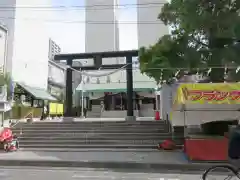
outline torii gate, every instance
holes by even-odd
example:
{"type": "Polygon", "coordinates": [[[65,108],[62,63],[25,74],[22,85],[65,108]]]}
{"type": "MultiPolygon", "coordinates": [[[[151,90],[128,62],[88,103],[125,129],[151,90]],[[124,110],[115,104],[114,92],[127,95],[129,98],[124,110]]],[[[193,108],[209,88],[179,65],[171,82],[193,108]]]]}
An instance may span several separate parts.
{"type": "MultiPolygon", "coordinates": [[[[55,61],[66,60],[68,66],[72,67],[73,69],[80,70],[98,70],[99,68],[104,69],[118,69],[124,66],[126,66],[127,88],[127,92],[128,104],[127,115],[126,120],[135,120],[133,108],[133,83],[132,62],[132,58],[138,56],[138,50],[130,50],[126,51],[119,51],[99,52],[87,53],[65,54],[61,54],[55,55],[54,59],[55,61]],[[119,57],[125,57],[126,59],[126,64],[117,64],[103,65],[102,62],[102,58],[116,58],[119,57]],[[92,66],[73,67],[73,61],[76,59],[93,59],[94,61],[94,65],[92,66]]],[[[73,91],[72,86],[72,69],[68,68],[66,71],[66,90],[65,111],[65,116],[68,117],[72,116],[72,95],[73,91]]]]}

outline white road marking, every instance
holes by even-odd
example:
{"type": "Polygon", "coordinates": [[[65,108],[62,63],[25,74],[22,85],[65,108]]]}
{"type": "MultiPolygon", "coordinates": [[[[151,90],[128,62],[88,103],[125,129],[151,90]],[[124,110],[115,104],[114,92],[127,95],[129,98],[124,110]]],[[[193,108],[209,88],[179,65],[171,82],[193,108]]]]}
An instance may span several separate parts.
{"type": "Polygon", "coordinates": [[[104,179],[115,179],[115,177],[113,176],[100,176],[86,175],[84,175],[76,174],[71,177],[73,178],[89,178],[104,179]]]}

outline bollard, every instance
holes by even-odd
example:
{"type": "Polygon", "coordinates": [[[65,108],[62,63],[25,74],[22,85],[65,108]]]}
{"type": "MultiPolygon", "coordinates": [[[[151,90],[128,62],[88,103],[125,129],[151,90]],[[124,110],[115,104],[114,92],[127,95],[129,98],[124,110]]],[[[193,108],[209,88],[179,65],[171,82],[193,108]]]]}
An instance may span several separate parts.
{"type": "Polygon", "coordinates": [[[159,111],[155,111],[155,120],[160,120],[160,112],[159,111]]]}

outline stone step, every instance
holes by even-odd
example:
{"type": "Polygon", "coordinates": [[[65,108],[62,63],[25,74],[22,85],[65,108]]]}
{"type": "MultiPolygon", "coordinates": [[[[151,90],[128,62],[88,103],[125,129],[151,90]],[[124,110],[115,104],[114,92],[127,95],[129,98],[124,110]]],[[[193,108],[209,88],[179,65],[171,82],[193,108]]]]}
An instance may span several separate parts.
{"type": "Polygon", "coordinates": [[[41,152],[39,151],[46,152],[135,152],[145,152],[149,153],[154,152],[164,151],[165,150],[161,150],[150,148],[146,148],[142,149],[136,148],[124,148],[120,149],[112,148],[41,148],[32,148],[28,147],[26,148],[20,148],[21,151],[30,151],[41,152]]]}
{"type": "MultiPolygon", "coordinates": [[[[110,137],[108,136],[117,137],[132,137],[157,136],[167,135],[170,134],[166,132],[166,133],[153,132],[149,133],[127,132],[125,133],[108,133],[104,132],[98,133],[94,132],[90,133],[78,133],[74,132],[66,133],[60,132],[56,133],[51,132],[47,133],[38,133],[40,132],[32,133],[25,133],[24,130],[21,136],[28,137],[40,137],[44,136],[49,137],[67,137],[65,136],[74,137],[72,136],[77,137],[110,137]]],[[[14,133],[19,134],[21,133],[18,133],[14,132],[14,133]]]]}
{"type": "Polygon", "coordinates": [[[80,149],[87,148],[108,148],[121,149],[125,149],[129,148],[134,149],[156,149],[157,147],[157,145],[135,144],[108,144],[110,145],[105,144],[101,144],[95,145],[97,144],[90,144],[84,145],[78,144],[70,145],[66,146],[65,144],[38,144],[37,142],[34,144],[27,144],[29,145],[24,144],[20,144],[20,148],[25,148],[23,149],[30,148],[59,148],[63,149],[76,148],[82,148],[80,149]]]}
{"type": "Polygon", "coordinates": [[[13,132],[17,134],[22,133],[19,139],[20,143],[20,147],[25,149],[29,148],[31,149],[38,148],[42,149],[46,148],[71,149],[76,149],[80,148],[85,149],[91,148],[95,149],[100,148],[111,148],[124,149],[128,148],[137,149],[149,149],[156,148],[158,143],[162,142],[163,140],[171,138],[171,133],[167,132],[169,131],[168,124],[164,121],[148,121],[128,122],[126,121],[108,122],[58,122],[33,122],[32,124],[26,123],[21,123],[17,125],[13,132]]]}
{"type": "Polygon", "coordinates": [[[33,138],[37,138],[45,136],[45,137],[49,137],[53,139],[54,138],[64,138],[69,137],[67,138],[84,139],[88,138],[91,139],[106,139],[110,136],[112,137],[109,139],[117,139],[115,140],[122,139],[149,139],[153,137],[157,138],[162,138],[166,139],[171,137],[171,135],[167,133],[165,134],[151,134],[144,136],[145,135],[140,135],[132,134],[134,135],[128,134],[121,135],[117,134],[111,134],[113,135],[105,134],[74,134],[76,135],[69,134],[71,135],[65,134],[64,135],[60,134],[49,135],[39,134],[41,135],[36,134],[34,135],[24,134],[19,138],[26,138],[24,139],[33,138]]]}
{"type": "Polygon", "coordinates": [[[122,129],[118,129],[114,130],[110,129],[99,129],[89,130],[85,130],[73,129],[75,130],[69,129],[46,129],[40,129],[36,131],[37,130],[27,129],[17,129],[12,132],[17,133],[21,133],[21,132],[26,134],[48,134],[65,133],[84,133],[82,134],[91,133],[109,133],[110,136],[113,133],[123,134],[126,133],[162,133],[167,133],[168,131],[164,129],[153,129],[155,130],[149,129],[143,129],[145,130],[139,129],[141,130],[137,129],[128,130],[122,129]]]}
{"type": "Polygon", "coordinates": [[[28,132],[29,131],[34,131],[41,132],[46,131],[44,132],[55,131],[101,131],[112,132],[127,131],[131,132],[136,131],[141,131],[145,132],[152,131],[152,132],[157,131],[170,131],[168,127],[140,127],[125,127],[116,128],[118,127],[113,128],[109,127],[90,127],[86,128],[82,127],[66,127],[60,128],[56,127],[52,128],[51,127],[43,128],[39,128],[19,127],[15,127],[17,128],[12,128],[12,131],[15,131],[24,130],[28,132]]]}
{"type": "Polygon", "coordinates": [[[169,126],[165,124],[157,124],[155,125],[117,125],[113,126],[109,125],[101,125],[97,126],[85,125],[70,125],[62,126],[64,125],[54,126],[47,126],[33,125],[35,126],[23,125],[15,126],[15,129],[20,128],[30,128],[41,129],[64,128],[84,128],[84,129],[105,128],[119,129],[128,128],[128,129],[137,128],[141,129],[148,128],[165,128],[169,126]]]}
{"type": "MultiPolygon", "coordinates": [[[[89,139],[81,140],[54,140],[48,139],[50,140],[38,140],[37,142],[39,144],[56,145],[61,144],[65,144],[66,146],[70,145],[79,144],[77,145],[84,144],[101,145],[105,144],[109,145],[124,144],[128,145],[137,144],[149,144],[156,145],[163,140],[107,140],[109,139],[103,140],[93,140],[89,139]]],[[[35,144],[36,142],[36,141],[30,140],[19,140],[20,144],[28,145],[35,144]]]]}
{"type": "Polygon", "coordinates": [[[165,124],[161,124],[145,125],[130,125],[132,124],[126,125],[105,125],[107,124],[99,125],[90,125],[92,124],[86,125],[82,124],[81,126],[81,124],[71,125],[38,125],[36,124],[32,125],[22,124],[24,125],[19,125],[15,126],[16,128],[20,127],[33,128],[41,128],[39,129],[48,128],[70,128],[75,127],[92,128],[100,128],[104,127],[115,128],[149,128],[160,127],[158,128],[163,127],[167,127],[169,126],[165,124]]]}
{"type": "Polygon", "coordinates": [[[154,130],[152,131],[159,130],[169,131],[169,128],[165,126],[154,126],[152,127],[45,127],[41,128],[37,127],[18,127],[12,128],[13,131],[18,130],[35,131],[76,131],[91,131],[96,130],[96,131],[100,130],[113,131],[123,131],[121,130],[128,131],[133,131],[135,130],[140,131],[144,131],[149,130],[147,131],[154,130]]]}
{"type": "Polygon", "coordinates": [[[81,142],[85,141],[86,142],[90,141],[93,142],[110,141],[114,142],[115,141],[124,141],[129,142],[146,141],[154,141],[154,140],[158,141],[162,141],[170,137],[171,136],[165,136],[161,137],[156,137],[145,139],[136,138],[132,139],[128,138],[116,139],[96,138],[48,138],[50,139],[42,138],[44,139],[36,138],[19,138],[19,140],[21,143],[26,142],[34,142],[49,141],[54,141],[58,142],[59,141],[77,142],[81,142]]]}
{"type": "MultiPolygon", "coordinates": [[[[100,130],[113,130],[111,131],[119,130],[123,130],[121,129],[128,130],[136,130],[134,129],[142,130],[146,130],[147,128],[142,126],[132,127],[134,126],[118,127],[119,126],[111,127],[106,126],[100,127],[94,127],[88,126],[90,127],[77,126],[61,127],[57,126],[51,127],[43,127],[45,128],[39,127],[29,127],[23,126],[25,127],[17,127],[12,129],[15,130],[21,129],[28,130],[60,130],[91,130],[95,130],[93,129],[100,130]]],[[[168,127],[162,126],[158,127],[154,126],[152,127],[148,127],[151,128],[153,130],[161,129],[165,129],[168,127]]]]}
{"type": "MultiPolygon", "coordinates": [[[[168,133],[162,134],[150,134],[146,135],[132,134],[122,134],[124,135],[116,134],[93,134],[55,134],[51,135],[39,134],[30,135],[32,134],[25,134],[19,135],[16,133],[17,137],[18,135],[20,139],[31,139],[40,140],[41,138],[46,139],[79,139],[77,140],[85,139],[103,139],[122,140],[128,140],[141,139],[145,140],[152,139],[160,139],[158,138],[164,139],[168,139],[172,137],[172,135],[168,133]]],[[[179,137],[174,137],[177,138],[179,137]]]]}
{"type": "Polygon", "coordinates": [[[86,125],[93,126],[100,126],[104,125],[111,126],[121,126],[121,125],[125,126],[134,125],[138,126],[138,125],[142,126],[147,125],[153,126],[162,124],[166,124],[166,121],[136,121],[132,122],[124,121],[114,121],[116,122],[108,121],[109,122],[103,121],[94,122],[88,121],[90,122],[85,121],[83,122],[79,121],[79,122],[74,121],[68,122],[55,122],[47,121],[49,122],[40,121],[36,121],[38,122],[28,123],[18,123],[18,125],[31,126],[69,126],[77,126],[75,125],[84,126],[88,126],[86,125]]]}

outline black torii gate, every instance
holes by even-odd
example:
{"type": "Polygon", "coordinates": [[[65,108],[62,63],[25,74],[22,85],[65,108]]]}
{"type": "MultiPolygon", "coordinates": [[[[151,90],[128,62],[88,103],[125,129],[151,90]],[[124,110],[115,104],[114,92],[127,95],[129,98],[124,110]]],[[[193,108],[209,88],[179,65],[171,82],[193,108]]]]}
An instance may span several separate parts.
{"type": "MultiPolygon", "coordinates": [[[[54,59],[55,61],[66,60],[68,66],[72,67],[73,69],[80,70],[98,70],[99,68],[104,69],[118,69],[126,65],[127,83],[127,92],[128,104],[127,115],[126,119],[129,120],[133,120],[135,119],[134,115],[133,106],[133,84],[132,63],[132,58],[138,56],[138,50],[130,50],[126,51],[120,51],[100,52],[88,53],[66,54],[61,54],[55,55],[54,59]],[[103,65],[102,62],[102,58],[115,58],[118,57],[125,57],[126,59],[126,64],[117,64],[103,65]],[[78,59],[93,59],[94,61],[94,65],[92,66],[88,66],[74,67],[73,64],[73,60],[77,60],[78,59]]],[[[68,68],[67,67],[66,78],[66,89],[65,112],[65,116],[69,117],[72,116],[72,95],[73,91],[72,86],[72,69],[68,68]]]]}

